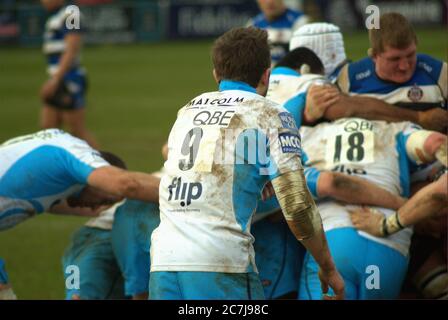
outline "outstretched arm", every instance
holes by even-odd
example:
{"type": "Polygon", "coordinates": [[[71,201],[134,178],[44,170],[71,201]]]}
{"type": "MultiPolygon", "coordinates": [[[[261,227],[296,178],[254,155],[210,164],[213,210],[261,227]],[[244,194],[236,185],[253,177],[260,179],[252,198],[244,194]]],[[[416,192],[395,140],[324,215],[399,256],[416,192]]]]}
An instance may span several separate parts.
{"type": "Polygon", "coordinates": [[[105,166],[94,170],[88,178],[88,184],[110,194],[124,198],[128,198],[151,202],[158,203],[159,199],[159,188],[160,178],[153,175],[139,172],[128,171],[112,166],[105,166]]]}
{"type": "Polygon", "coordinates": [[[358,177],[334,172],[324,171],[320,173],[317,184],[317,192],[320,197],[329,197],[352,204],[360,204],[369,205],[393,209],[396,210],[404,204],[406,200],[364,179],[358,177]]]}
{"type": "Polygon", "coordinates": [[[306,248],[315,259],[320,268],[319,275],[321,281],[323,293],[327,294],[329,285],[334,290],[336,299],[344,299],[344,283],[336,268],[330,253],[322,226],[321,218],[316,206],[306,185],[303,169],[282,174],[272,180],[272,185],[285,218],[291,230],[296,237],[306,248]]]}
{"type": "Polygon", "coordinates": [[[365,208],[358,211],[351,212],[351,220],[356,228],[364,231],[376,236],[384,237],[397,232],[404,228],[418,223],[428,218],[435,216],[447,208],[448,204],[448,174],[444,174],[441,178],[418,191],[412,198],[393,215],[387,218],[381,213],[365,208]]]}
{"type": "Polygon", "coordinates": [[[358,117],[373,120],[381,120],[391,122],[409,121],[420,125],[426,129],[442,132],[446,132],[448,124],[448,112],[440,108],[435,108],[424,111],[416,111],[405,108],[396,107],[381,100],[372,97],[360,96],[349,96],[340,92],[337,98],[334,93],[336,87],[324,86],[318,86],[319,88],[310,87],[307,93],[307,102],[305,110],[305,118],[314,121],[318,119],[322,116],[329,120],[334,120],[346,117],[358,117]]]}

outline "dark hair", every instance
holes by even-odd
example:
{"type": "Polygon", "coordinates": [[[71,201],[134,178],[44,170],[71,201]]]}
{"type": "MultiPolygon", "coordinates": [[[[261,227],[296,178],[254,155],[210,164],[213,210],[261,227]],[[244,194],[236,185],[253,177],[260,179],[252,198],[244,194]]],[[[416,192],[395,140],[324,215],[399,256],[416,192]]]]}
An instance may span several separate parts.
{"type": "Polygon", "coordinates": [[[311,50],[305,47],[298,47],[285,55],[276,65],[277,68],[281,66],[290,68],[300,70],[301,66],[305,64],[309,66],[310,69],[310,73],[317,74],[324,74],[324,67],[319,57],[311,50]]]}
{"type": "Polygon", "coordinates": [[[253,27],[246,28],[234,28],[220,36],[214,43],[212,50],[212,59],[215,71],[217,76],[220,80],[225,79],[244,82],[256,88],[263,74],[270,66],[270,52],[267,31],[253,27]]]}
{"type": "Polygon", "coordinates": [[[369,29],[369,38],[371,47],[374,54],[378,54],[383,52],[387,46],[398,49],[405,49],[413,43],[417,44],[417,37],[410,22],[400,13],[391,12],[381,15],[380,20],[380,29],[369,29]]]}
{"type": "Polygon", "coordinates": [[[114,166],[118,167],[122,169],[127,169],[127,167],[125,163],[121,158],[114,154],[110,152],[106,151],[99,151],[101,157],[111,165],[114,166]]]}

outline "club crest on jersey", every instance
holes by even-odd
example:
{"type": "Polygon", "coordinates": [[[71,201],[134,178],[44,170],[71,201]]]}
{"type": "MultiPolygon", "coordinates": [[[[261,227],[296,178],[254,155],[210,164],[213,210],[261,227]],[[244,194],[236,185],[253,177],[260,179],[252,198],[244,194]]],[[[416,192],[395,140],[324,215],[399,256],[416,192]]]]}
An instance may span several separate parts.
{"type": "Polygon", "coordinates": [[[280,143],[283,153],[295,153],[301,156],[302,152],[301,147],[301,143],[300,136],[296,134],[289,132],[284,132],[279,134],[279,139],[280,143]]]}
{"type": "Polygon", "coordinates": [[[180,205],[183,207],[189,206],[193,200],[199,199],[202,194],[202,183],[190,183],[186,182],[182,183],[181,177],[175,177],[172,182],[168,187],[169,195],[168,201],[176,200],[180,200],[180,205]]]}
{"type": "Polygon", "coordinates": [[[292,129],[296,129],[297,131],[297,127],[294,119],[290,113],[288,112],[282,112],[278,114],[278,115],[284,128],[292,129]]]}
{"type": "Polygon", "coordinates": [[[421,88],[414,84],[409,90],[407,94],[408,97],[411,101],[416,102],[417,102],[421,100],[423,96],[423,91],[421,88]]]}

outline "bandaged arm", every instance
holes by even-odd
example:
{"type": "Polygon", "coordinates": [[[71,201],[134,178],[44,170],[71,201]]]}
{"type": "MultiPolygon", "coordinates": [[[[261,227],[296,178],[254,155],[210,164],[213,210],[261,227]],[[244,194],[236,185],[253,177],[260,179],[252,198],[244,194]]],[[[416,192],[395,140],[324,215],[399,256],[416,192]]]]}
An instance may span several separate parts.
{"type": "Polygon", "coordinates": [[[303,244],[323,270],[333,270],[335,267],[328,248],[325,235],[323,231],[321,218],[316,206],[306,185],[303,169],[298,170],[285,173],[275,178],[271,181],[284,216],[291,230],[297,239],[303,244]]]}
{"type": "Polygon", "coordinates": [[[425,130],[419,130],[412,133],[408,138],[406,144],[406,151],[409,157],[413,160],[418,164],[435,162],[433,161],[437,160],[446,167],[447,165],[447,136],[443,134],[437,132],[425,130]]]}

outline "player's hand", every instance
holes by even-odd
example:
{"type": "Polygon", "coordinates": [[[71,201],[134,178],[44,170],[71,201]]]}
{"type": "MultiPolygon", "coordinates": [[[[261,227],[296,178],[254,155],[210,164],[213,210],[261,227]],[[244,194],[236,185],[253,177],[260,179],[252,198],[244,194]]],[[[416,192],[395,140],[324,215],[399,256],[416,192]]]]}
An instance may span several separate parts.
{"type": "Polygon", "coordinates": [[[305,113],[305,119],[309,122],[313,122],[321,118],[329,107],[338,101],[340,97],[340,93],[336,87],[331,85],[313,85],[307,90],[305,113]]]}
{"type": "Polygon", "coordinates": [[[351,220],[354,226],[359,230],[361,230],[378,237],[383,237],[382,230],[382,223],[385,215],[376,210],[365,207],[361,207],[360,209],[353,210],[349,210],[351,220]]]}
{"type": "Polygon", "coordinates": [[[46,100],[52,98],[55,94],[57,90],[59,83],[56,78],[52,78],[48,80],[42,85],[40,92],[40,95],[43,100],[46,100]]]}
{"type": "Polygon", "coordinates": [[[322,291],[324,295],[323,298],[325,300],[341,300],[345,298],[345,285],[343,280],[336,268],[325,271],[320,268],[318,273],[321,284],[322,291]],[[329,287],[331,287],[335,295],[330,297],[328,294],[329,287]]]}
{"type": "Polygon", "coordinates": [[[262,191],[262,200],[265,201],[271,198],[271,197],[275,195],[275,192],[271,182],[268,182],[265,186],[262,191]]]}
{"type": "Polygon", "coordinates": [[[419,123],[423,128],[440,132],[446,133],[448,126],[448,112],[440,108],[435,108],[425,111],[420,111],[418,115],[419,115],[419,123]]]}

